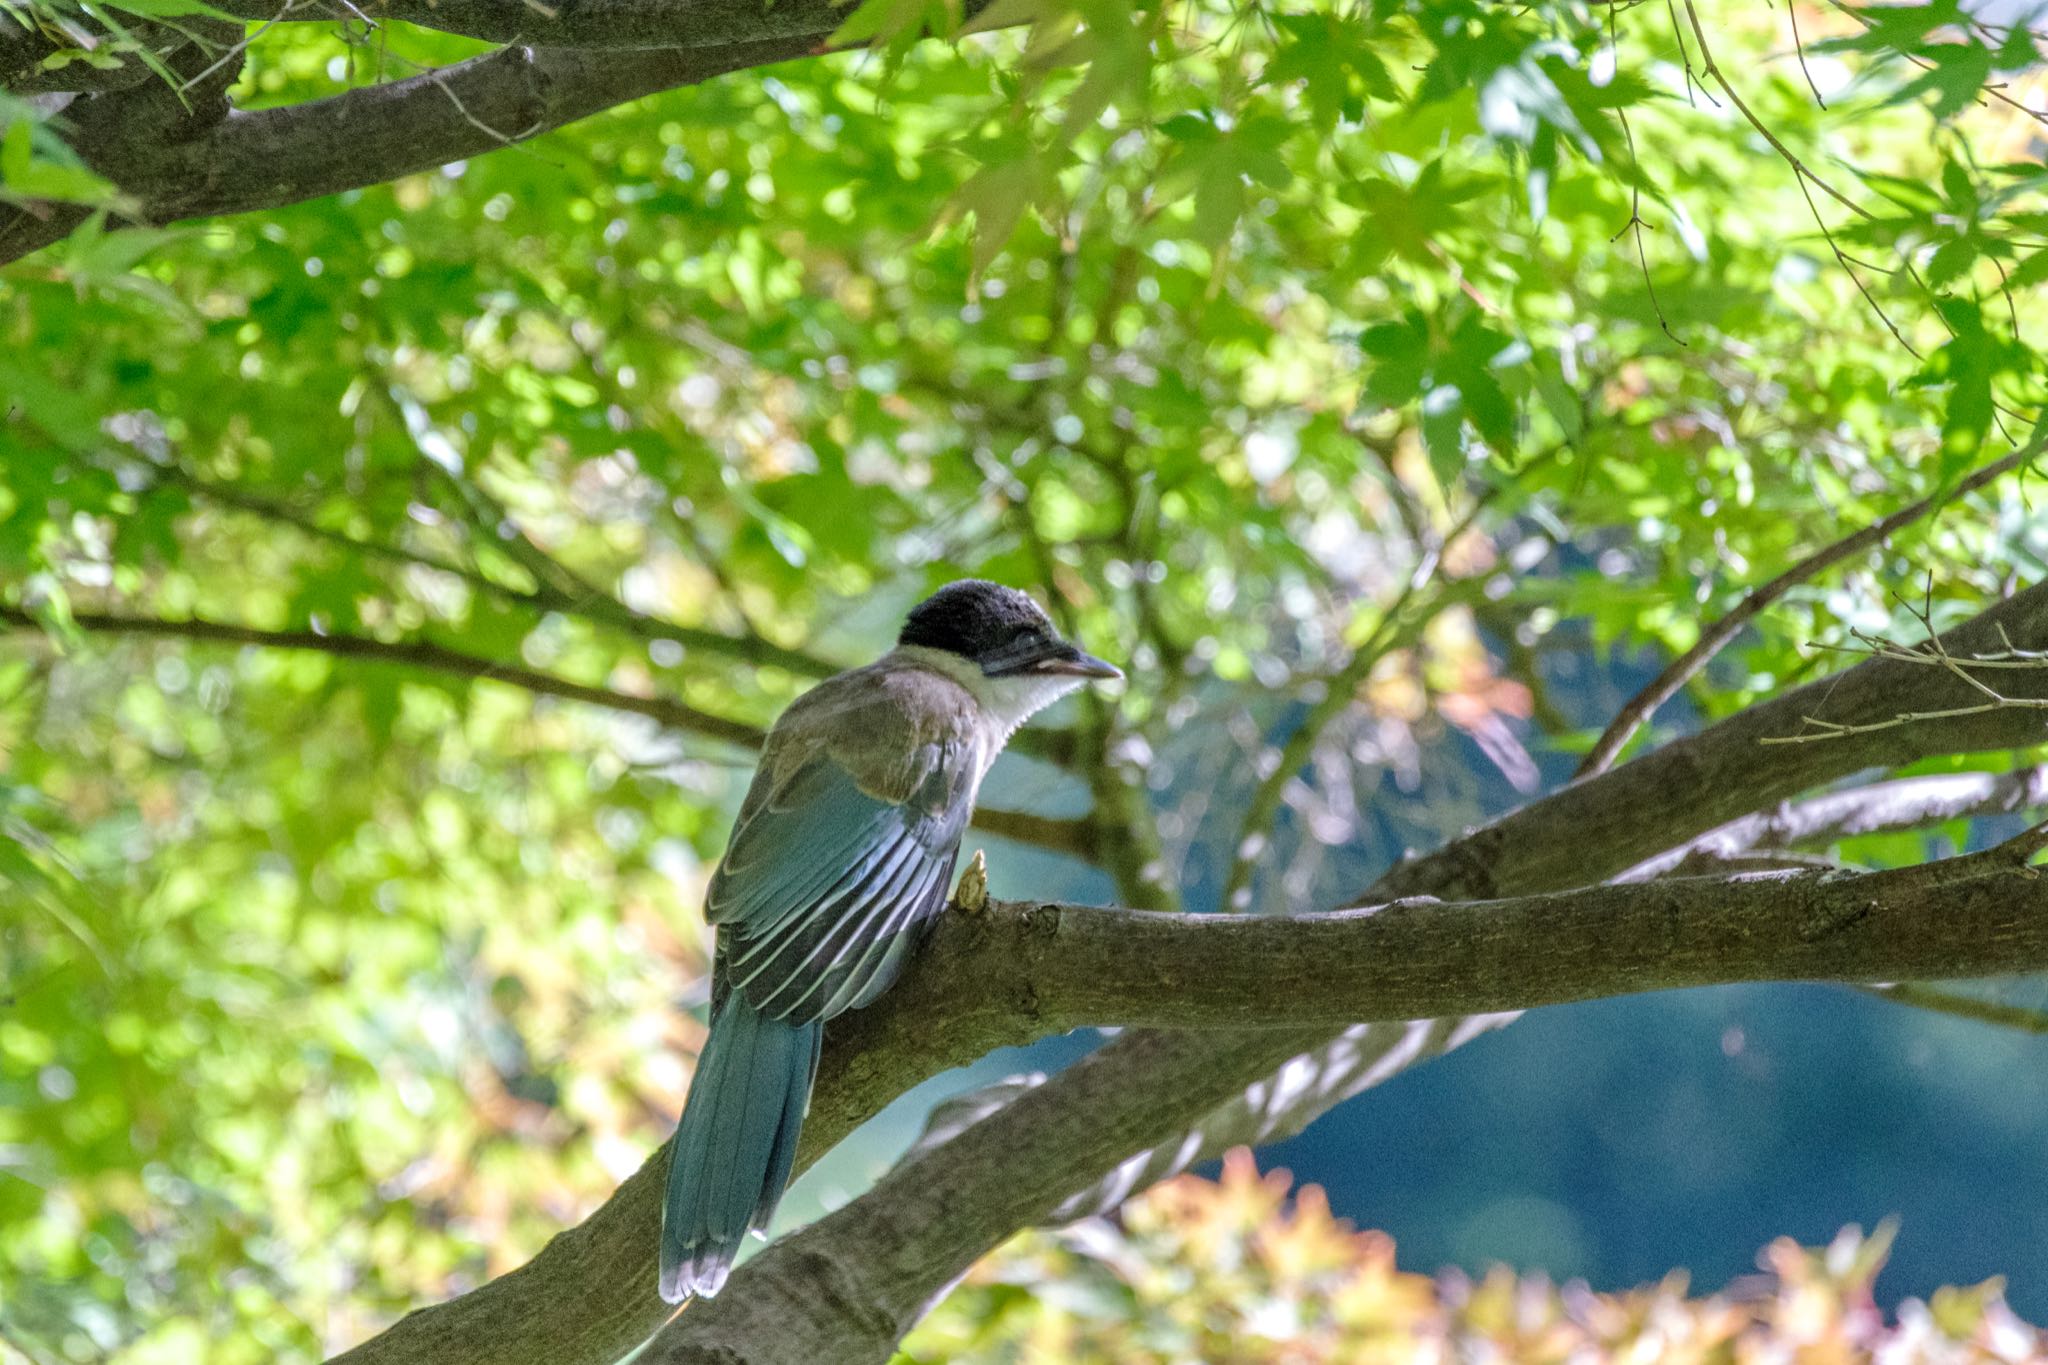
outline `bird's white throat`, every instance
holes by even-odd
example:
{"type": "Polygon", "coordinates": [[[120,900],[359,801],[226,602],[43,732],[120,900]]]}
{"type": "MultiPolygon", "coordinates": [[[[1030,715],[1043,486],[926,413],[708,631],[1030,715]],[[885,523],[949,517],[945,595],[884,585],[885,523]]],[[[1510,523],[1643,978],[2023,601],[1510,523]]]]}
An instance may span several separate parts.
{"type": "Polygon", "coordinates": [[[1069,674],[1019,674],[1000,677],[988,677],[976,663],[948,651],[913,645],[900,647],[896,653],[922,667],[959,681],[988,715],[1008,733],[1061,696],[1083,685],[1085,679],[1069,674]]]}

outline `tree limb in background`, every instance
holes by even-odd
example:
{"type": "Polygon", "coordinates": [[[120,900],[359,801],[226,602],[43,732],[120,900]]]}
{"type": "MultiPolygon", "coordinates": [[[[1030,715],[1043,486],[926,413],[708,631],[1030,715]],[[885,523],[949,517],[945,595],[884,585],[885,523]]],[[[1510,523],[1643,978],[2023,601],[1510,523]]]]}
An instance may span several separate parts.
{"type": "MultiPolygon", "coordinates": [[[[530,570],[523,571],[533,586],[524,588],[505,583],[476,568],[393,544],[369,540],[326,526],[291,506],[235,486],[206,480],[176,465],[147,461],[142,466],[151,476],[202,501],[291,528],[303,536],[370,558],[454,576],[477,590],[534,611],[577,617],[646,640],[667,640],[687,648],[728,656],[750,664],[780,667],[802,678],[824,678],[843,666],[805,651],[782,646],[755,632],[742,635],[683,625],[633,609],[611,594],[600,591],[574,596],[530,570]]],[[[1072,732],[1040,726],[1013,735],[1009,749],[1062,766],[1072,765],[1072,732]]],[[[1038,825],[1040,835],[1023,839],[1089,857],[1093,828],[1060,831],[1057,840],[1047,838],[1055,831],[1044,818],[1020,814],[1014,827],[996,831],[1008,837],[1023,837],[1012,831],[1038,825]]]]}
{"type": "MultiPolygon", "coordinates": [[[[1901,703],[1937,705],[1961,686],[1948,673],[1875,658],[1816,684],[1783,695],[1599,777],[1572,786],[1389,873],[1367,894],[1371,899],[1433,894],[1465,900],[1530,895],[1598,881],[1749,811],[1873,766],[1895,767],[1931,755],[2018,747],[2036,739],[2037,721],[2013,711],[1913,725],[1810,746],[1761,746],[1814,710],[1846,718],[1884,713],[1901,703]]],[[[1085,1086],[1086,1106],[1113,1106],[1110,1150],[1096,1150],[1069,1114],[1044,1150],[1067,1159],[1054,1199],[1031,1218],[1125,1170],[1127,1190],[1198,1158],[1207,1126],[1227,1132],[1235,1105],[1296,1127],[1404,1059],[1390,1046],[1366,1046],[1321,1026],[1126,1033],[1089,1057],[1085,1073],[1064,1072],[1019,1098],[1027,1114],[1061,1113],[1069,1088],[1085,1086]],[[1126,1125],[1140,1117],[1161,1135],[1134,1139],[1126,1125]],[[1313,1082],[1289,1094],[1280,1069],[1313,1082]]],[[[663,1148],[586,1223],[561,1235],[527,1266],[448,1303],[419,1311],[341,1359],[359,1365],[434,1360],[456,1365],[513,1358],[543,1321],[564,1365],[608,1363],[665,1319],[669,1310],[652,1291],[663,1148]]],[[[806,1163],[910,1083],[980,1054],[970,1029],[935,1029],[920,1011],[925,992],[943,990],[942,936],[888,997],[833,1023],[800,1158],[806,1163]]],[[[1965,652],[2004,638],[2028,648],[2048,647],[2048,585],[2000,603],[1943,637],[1947,647],[1965,652]]],[[[892,1256],[894,1267],[926,1258],[933,1295],[961,1270],[959,1233],[927,1226],[892,1256]]],[[[801,1320],[833,1314],[850,1341],[896,1330],[818,1281],[801,1320]]],[[[748,1290],[737,1281],[722,1298],[688,1310],[696,1330],[730,1330],[748,1290]]],[[[910,1217],[894,1200],[903,1184],[884,1182],[833,1217],[910,1217]]],[[[1023,1194],[1019,1148],[997,1159],[1007,1219],[1023,1194]]],[[[764,1277],[805,1258],[804,1243],[777,1244],[764,1277]]],[[[1857,930],[1821,912],[1807,922],[1821,939],[1857,930]]],[[[981,1237],[991,1228],[964,1205],[953,1213],[981,1237]]],[[[984,1123],[960,1134],[1005,1133],[984,1123]]],[[[1261,984],[1258,999],[1280,994],[1261,984]]],[[[978,998],[997,994],[976,982],[978,998]]]]}
{"type": "MultiPolygon", "coordinates": [[[[268,630],[202,619],[175,620],[76,612],[67,619],[79,630],[100,634],[152,636],[214,643],[317,652],[340,658],[408,666],[480,680],[500,682],[538,694],[648,717],[668,727],[757,751],[766,733],[756,726],[700,710],[672,697],[639,695],[581,683],[519,665],[504,664],[426,640],[387,640],[309,630],[268,630]]],[[[974,813],[973,826],[991,834],[1085,858],[1094,847],[1095,833],[1091,822],[981,807],[974,813]]],[[[0,627],[41,631],[44,623],[20,608],[0,605],[0,627]]]]}
{"type": "Polygon", "coordinates": [[[1887,537],[1952,501],[1974,492],[2031,461],[2048,441],[2048,424],[2039,425],[2025,447],[1975,472],[1949,491],[1928,496],[1812,554],[1747,595],[1733,609],[1704,629],[1696,643],[1668,666],[1622,707],[1581,763],[1575,775],[1581,778],[1607,770],[1641,725],[1704,668],[1756,616],[1791,590],[1844,560],[1882,543],[1887,537]]]}
{"type": "Polygon", "coordinates": [[[1780,848],[1819,845],[1868,834],[1916,830],[1956,820],[2011,813],[2048,805],[2048,763],[2004,773],[1970,772],[1895,779],[1813,797],[1743,817],[1641,863],[1621,874],[1623,880],[1645,880],[1668,873],[1691,854],[1731,855],[1761,847],[1780,848]]]}
{"type": "Polygon", "coordinates": [[[1953,991],[1914,983],[1891,983],[1856,987],[1862,992],[1924,1011],[1943,1014],[2033,1034],[2048,1034],[2048,1012],[1980,999],[1953,991]]]}
{"type": "Polygon", "coordinates": [[[608,593],[595,590],[575,596],[530,570],[524,572],[534,586],[521,589],[461,563],[387,543],[366,539],[326,526],[285,504],[234,486],[205,480],[175,466],[150,463],[144,466],[152,475],[198,499],[293,529],[308,538],[334,545],[367,558],[385,560],[455,577],[481,592],[534,611],[578,617],[621,630],[639,639],[667,640],[687,648],[722,654],[750,664],[778,666],[803,677],[822,678],[839,670],[840,666],[805,652],[785,647],[756,634],[738,635],[684,625],[632,609],[608,593]]]}
{"type": "MultiPolygon", "coordinates": [[[[743,69],[808,55],[818,38],[803,36],[696,49],[605,51],[514,46],[411,77],[295,105],[231,114],[200,135],[166,145],[138,134],[127,122],[125,101],[154,87],[93,98],[66,112],[76,128],[69,141],[86,163],[138,202],[137,220],[154,223],[277,207],[373,184],[497,150],[621,103],[743,69]]],[[[22,254],[0,246],[0,263],[22,254]]]]}
{"type": "MultiPolygon", "coordinates": [[[[600,5],[537,6],[522,0],[371,0],[347,6],[273,0],[222,0],[213,10],[254,23],[326,23],[356,16],[373,22],[396,21],[498,44],[524,44],[556,48],[693,50],[768,40],[807,38],[816,43],[837,30],[849,11],[824,0],[785,0],[770,7],[739,0],[612,0],[600,5]]],[[[89,31],[81,19],[67,17],[72,43],[17,22],[11,13],[0,13],[0,88],[16,94],[46,91],[97,91],[132,86],[150,78],[150,68],[135,59],[107,68],[74,61],[50,72],[39,68],[43,59],[82,38],[106,37],[89,31]]],[[[185,40],[167,26],[131,22],[130,31],[163,53],[185,40]]]]}

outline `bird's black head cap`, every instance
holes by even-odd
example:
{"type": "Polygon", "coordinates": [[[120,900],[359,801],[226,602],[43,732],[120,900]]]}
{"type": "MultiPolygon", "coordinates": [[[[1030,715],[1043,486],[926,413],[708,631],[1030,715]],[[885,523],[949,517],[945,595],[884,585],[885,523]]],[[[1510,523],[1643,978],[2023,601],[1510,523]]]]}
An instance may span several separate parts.
{"type": "Polygon", "coordinates": [[[899,645],[914,645],[947,651],[977,661],[990,657],[1029,632],[1056,639],[1056,633],[1043,610],[1024,592],[985,580],[969,579],[948,584],[911,610],[898,641],[899,645]]]}

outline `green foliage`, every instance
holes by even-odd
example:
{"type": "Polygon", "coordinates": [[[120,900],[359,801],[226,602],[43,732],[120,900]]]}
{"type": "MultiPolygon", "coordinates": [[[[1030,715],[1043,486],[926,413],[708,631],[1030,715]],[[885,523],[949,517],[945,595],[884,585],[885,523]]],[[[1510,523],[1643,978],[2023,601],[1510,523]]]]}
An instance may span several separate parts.
{"type": "MultiPolygon", "coordinates": [[[[0,606],[41,623],[0,649],[0,1336],[42,1360],[310,1359],[522,1260],[639,1162],[679,1106],[705,966],[694,906],[747,757],[723,743],[509,686],[508,668],[763,725],[817,672],[873,654],[905,602],[961,572],[1030,585],[1135,677],[1122,699],[1065,717],[1087,773],[1149,754],[1168,880],[1196,886],[1240,844],[1237,814],[1201,804],[1332,686],[1365,700],[1313,752],[1312,838],[1254,882],[1259,906],[1301,909],[1349,890],[1318,857],[1358,836],[1357,802],[1446,724],[1513,750],[1520,718],[1570,746],[1551,663],[1583,647],[1681,649],[1750,585],[2002,454],[2038,405],[2045,183],[1988,83],[2023,54],[1947,9],[1866,11],[1805,56],[1835,83],[1818,109],[1775,11],[1708,5],[1714,59],[1772,135],[1859,208],[1798,177],[1707,79],[1698,36],[1649,9],[1414,0],[1331,11],[1002,2],[980,13],[871,0],[847,24],[885,48],[746,73],[598,116],[528,146],[276,213],[138,233],[91,227],[0,277],[0,606]],[[104,614],[433,645],[471,671],[102,630],[104,614]],[[911,41],[932,22],[978,33],[951,45],[911,41]],[[1345,674],[1360,643],[1386,639],[1378,666],[1345,674]]],[[[1932,577],[1957,611],[2043,569],[2041,525],[2008,482],[1794,593],[1695,692],[1716,713],[1823,667],[1806,643],[1911,624],[1887,593],[1932,577]]],[[[316,98],[471,54],[476,44],[387,24],[370,37],[290,22],[254,34],[238,100],[250,107],[316,98]]],[[[37,108],[4,103],[0,179],[10,196],[98,201],[37,108]]],[[[991,802],[1075,809],[1087,782],[1046,768],[1012,769],[991,802]]],[[[1469,816],[1467,796],[1445,784],[1442,824],[1469,816]]]]}

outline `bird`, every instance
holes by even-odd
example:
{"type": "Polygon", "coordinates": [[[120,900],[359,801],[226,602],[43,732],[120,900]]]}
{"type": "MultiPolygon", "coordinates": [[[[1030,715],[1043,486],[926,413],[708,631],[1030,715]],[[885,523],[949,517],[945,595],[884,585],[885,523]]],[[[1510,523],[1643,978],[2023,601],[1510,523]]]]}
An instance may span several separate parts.
{"type": "Polygon", "coordinates": [[[672,1144],[661,1228],[659,1291],[670,1304],[719,1292],[748,1231],[764,1235],[791,1174],[827,1020],[872,1003],[895,979],[946,900],[958,849],[984,777],[1011,735],[1029,716],[1090,680],[1120,678],[1120,670],[1061,637],[1041,607],[1021,590],[979,579],[950,582],[910,610],[894,648],[875,663],[830,676],[793,702],[775,722],[706,895],[705,918],[716,929],[710,1027],[672,1144]]]}

